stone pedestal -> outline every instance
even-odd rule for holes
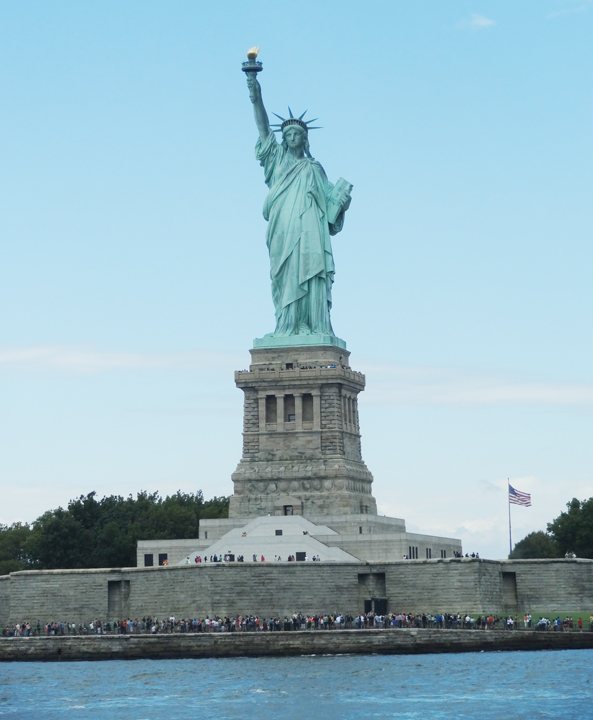
[[[371,492],[372,476],[362,459],[357,396],[365,387],[364,375],[351,369],[348,362],[350,354],[345,348],[334,345],[286,347],[257,347],[251,350],[252,361],[249,370],[235,372],[235,383],[244,393],[243,455],[233,476],[234,492],[230,499],[229,518],[296,514],[308,516],[367,514],[376,515],[376,502]]]

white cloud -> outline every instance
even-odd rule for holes
[[[579,14],[585,12],[593,7],[593,0],[583,0],[582,2],[576,3],[568,7],[564,7],[546,14],[546,19],[554,19],[570,15]]]
[[[137,353],[121,351],[105,351],[89,348],[62,346],[31,346],[15,348],[0,348],[0,368],[56,370],[77,373],[97,373],[120,370],[128,370],[174,368],[194,369],[233,364],[232,358],[206,351],[162,354]]]
[[[376,404],[388,402],[446,405],[492,405],[525,404],[585,406],[593,406],[593,384],[534,381],[468,373],[436,368],[409,368],[393,366],[370,366],[366,371],[373,376],[373,383],[366,392],[367,400]]]
[[[470,26],[476,28],[481,29],[490,27],[495,26],[496,22],[490,18],[476,14],[472,14],[470,21]]]
[[[458,27],[465,29],[482,30],[494,27],[496,25],[496,21],[492,19],[482,15],[474,13],[470,17],[459,22]]]

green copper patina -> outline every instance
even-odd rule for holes
[[[264,204],[263,215],[268,222],[267,245],[269,250],[272,293],[276,318],[276,330],[255,342],[255,347],[270,347],[286,345],[309,345],[330,344],[345,347],[345,342],[334,335],[330,319],[331,292],[335,268],[330,237],[342,230],[345,213],[349,206],[351,185],[341,178],[335,185],[328,181],[324,169],[310,154],[308,136],[309,125],[303,120],[304,114],[297,118],[291,115],[281,123],[282,143],[276,140],[264,105],[256,71],[250,71],[244,66],[259,137],[256,146],[256,156],[262,166],[269,192]]]

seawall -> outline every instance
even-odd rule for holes
[[[161,635],[22,637],[0,639],[0,661],[52,661],[248,657],[274,656],[278,657],[321,654],[396,654],[451,653],[485,651],[593,649],[593,632],[577,632],[477,630],[384,629],[380,630],[359,630],[232,633],[210,633]]]

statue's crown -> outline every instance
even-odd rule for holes
[[[288,107],[289,117],[285,118],[275,113],[272,113],[283,122],[270,125],[276,132],[282,132],[287,127],[293,125],[299,126],[306,132],[311,129],[318,129],[322,126],[313,126],[309,124],[318,119],[314,118],[310,120],[305,120],[303,119],[307,111],[305,111],[298,117],[294,116],[290,107]]]

